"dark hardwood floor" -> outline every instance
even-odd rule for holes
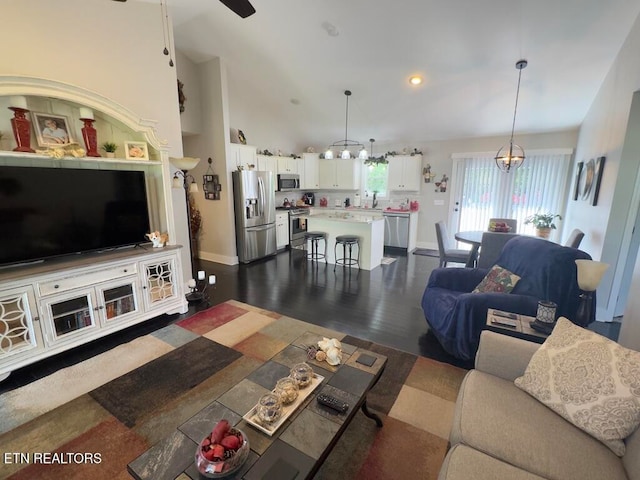
[[[333,265],[309,263],[301,251],[284,251],[275,256],[246,265],[231,266],[199,260],[197,268],[217,276],[217,285],[209,290],[210,301],[190,306],[187,313],[180,315],[163,315],[15,371],[4,381],[0,383],[0,393],[22,386],[56,371],[84,360],[182,319],[211,306],[233,299],[407,352],[431,358],[466,368],[472,368],[472,362],[463,362],[447,354],[429,331],[420,306],[421,297],[431,271],[438,266],[438,259],[430,256],[387,254],[398,259],[394,263],[382,266],[371,271],[345,269],[338,266],[334,273]],[[605,324],[597,322],[591,325],[594,330],[616,340],[620,323]]]
[[[371,271],[357,270],[339,267],[334,271],[333,265],[308,262],[300,251],[285,251],[273,258],[246,265],[230,267],[208,262],[200,262],[201,268],[216,275],[218,279],[212,300],[216,302],[231,298],[309,322],[411,353],[454,363],[457,361],[445,353],[432,335],[428,335],[428,328],[419,303],[430,273],[438,264],[438,258],[415,255],[390,255],[398,259],[394,263],[382,266]]]

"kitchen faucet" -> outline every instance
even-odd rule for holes
[[[377,193],[375,190],[373,193],[372,208],[376,208],[378,203],[377,200]]]

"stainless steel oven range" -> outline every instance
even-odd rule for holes
[[[304,236],[307,231],[306,220],[306,216],[308,213],[308,208],[293,208],[289,210],[289,226],[290,248],[304,249]]]

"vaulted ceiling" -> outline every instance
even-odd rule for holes
[[[530,64],[523,71],[515,134],[565,130],[579,126],[639,13],[640,0],[411,0],[393,1],[371,0],[251,0],[257,13],[243,20],[217,0],[168,0],[168,5],[174,24],[175,46],[197,64],[217,56],[224,58],[231,78],[242,79],[243,85],[265,99],[274,115],[290,116],[307,135],[306,142],[321,145],[345,137],[345,88],[353,92],[349,102],[349,137],[365,142],[371,137],[383,142],[415,143],[421,141],[509,134],[511,128],[518,75],[515,62],[524,57]],[[413,74],[423,75],[424,84],[412,88],[407,79]]]

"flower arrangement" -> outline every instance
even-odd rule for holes
[[[557,218],[562,221],[562,218],[560,214],[544,213],[536,213],[526,218],[524,224],[531,224],[537,229],[543,229],[547,228],[551,229],[555,229],[557,228],[553,221]]]

